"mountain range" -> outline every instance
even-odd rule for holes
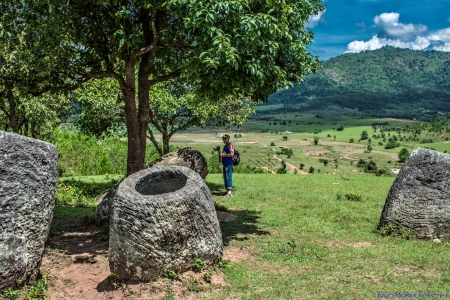
[[[277,113],[297,111],[299,112],[322,111],[341,113],[345,112],[365,115],[416,118],[434,118],[440,115],[450,116],[450,53],[434,51],[420,51],[390,47],[384,47],[377,50],[367,51],[356,53],[347,53],[323,62],[321,67],[316,73],[306,76],[300,85],[296,85],[292,88],[281,90],[269,96],[269,101],[264,105],[280,104],[272,112]]]

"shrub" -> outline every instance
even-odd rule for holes
[[[401,145],[397,142],[397,140],[393,138],[389,138],[389,139],[384,148],[387,149],[393,149]]]
[[[222,164],[219,160],[219,157],[217,152],[215,152],[208,160],[207,165],[208,163],[208,173],[214,174],[218,174],[222,173]],[[243,164],[241,162],[239,165],[234,168],[235,169],[241,165]]]
[[[354,143],[354,138],[350,138],[349,143]]]
[[[284,168],[281,167],[277,169],[276,173],[279,174],[286,174],[287,172],[288,171]]]
[[[409,149],[403,148],[402,148],[398,154],[399,158],[399,160],[401,163],[405,162],[405,161],[409,155],[410,154],[408,150]]]
[[[319,137],[318,136],[314,136],[314,145],[318,145],[319,141]]]
[[[351,192],[349,193],[347,193],[344,195],[347,200],[350,201],[362,201],[362,194],[359,194]]]
[[[357,167],[360,168],[365,168],[367,164],[367,162],[362,159],[360,159],[357,164]]]
[[[110,138],[103,141],[99,142],[88,136],[79,133],[69,132],[64,132],[56,130],[51,141],[58,149],[59,155],[58,163],[59,175],[63,177],[70,176],[81,176],[111,174],[125,174],[127,162],[127,141],[122,141],[118,138]],[[145,163],[146,165],[160,156],[153,144],[147,144]],[[176,150],[172,146],[170,150]]]
[[[361,135],[360,140],[364,140],[368,139],[368,133],[365,129],[364,131],[362,131]]]
[[[386,168],[381,168],[383,169],[378,169],[375,174],[377,176],[389,176],[391,175],[391,171],[390,170]]]
[[[310,166],[309,171],[309,173],[314,173],[315,168],[312,166]]]
[[[364,171],[368,173],[372,173],[378,170],[378,168],[375,162],[371,160],[372,161],[368,161],[370,162],[365,166]]]

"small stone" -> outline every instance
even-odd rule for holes
[[[441,244],[442,242],[440,239],[436,238],[437,239],[433,239],[433,243],[437,244]]]

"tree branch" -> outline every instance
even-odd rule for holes
[[[157,142],[152,130],[151,130],[149,126],[148,128],[148,132],[150,135],[151,136],[147,136],[154,145],[161,157],[162,155],[163,157],[163,151]]]
[[[162,82],[179,77],[181,73],[182,72],[178,70],[176,71],[175,71],[166,75],[157,77],[151,80],[149,80],[151,86],[152,86],[160,82]]]
[[[157,45],[159,40],[159,37],[154,19],[149,22],[151,23],[151,27],[153,34],[153,41],[147,46],[142,48],[133,54],[132,55],[131,59],[136,60],[138,57],[143,55],[155,49]]]

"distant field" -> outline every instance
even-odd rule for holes
[[[439,134],[423,132],[418,136],[422,139],[434,136],[434,142],[422,144],[414,141],[406,141],[407,134],[404,134],[405,140],[399,142],[400,146],[393,149],[386,149],[382,138],[374,138],[373,134],[380,134],[379,130],[375,132],[371,125],[387,123],[391,126],[414,124],[413,120],[366,118],[334,115],[317,117],[313,115],[301,114],[286,115],[265,117],[268,119],[255,118],[244,124],[239,128],[206,130],[198,130],[192,129],[184,133],[173,135],[172,144],[181,147],[189,146],[198,149],[208,158],[213,155],[212,148],[217,145],[223,145],[220,137],[223,133],[240,134],[243,138],[232,138],[236,148],[240,150],[242,163],[251,167],[262,167],[274,172],[281,167],[281,159],[288,164],[288,173],[300,172],[300,164],[304,164],[304,171],[308,172],[311,166],[315,169],[315,173],[328,174],[336,173],[347,174],[357,172],[356,162],[361,159],[375,161],[379,168],[395,169],[402,167],[398,162],[398,153],[402,148],[406,148],[410,151],[418,147],[427,147],[441,152],[450,151],[449,132]],[[367,152],[368,140],[359,141],[362,131],[367,131],[372,149],[370,153]],[[285,155],[277,155],[282,147],[292,149],[294,155],[289,158]],[[318,160],[329,160],[327,167]],[[314,145],[314,136],[319,138],[318,144]],[[341,125],[345,129],[341,131],[337,130]],[[386,133],[387,140],[391,133]],[[349,139],[355,140],[352,144]],[[392,132],[392,135],[399,134]]]

